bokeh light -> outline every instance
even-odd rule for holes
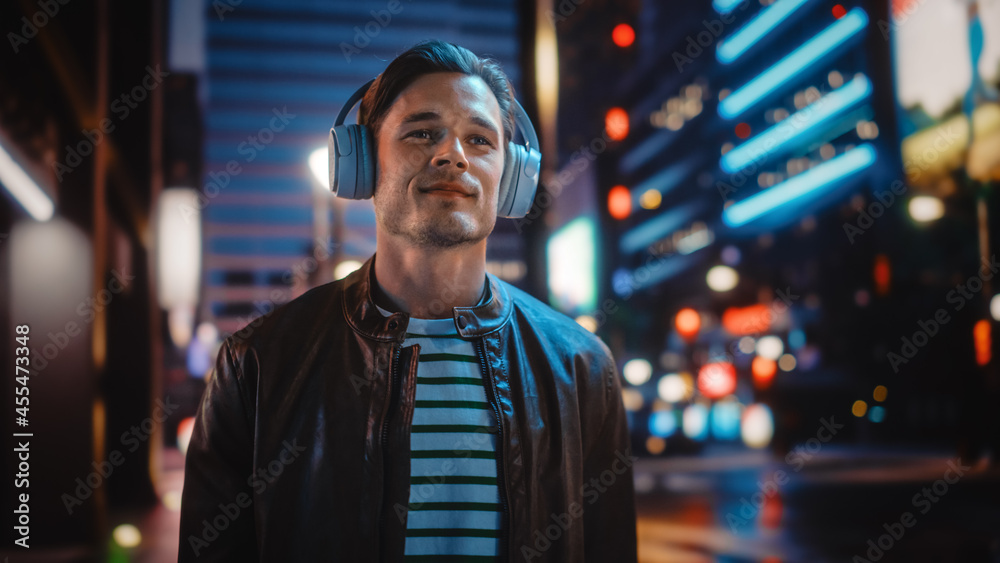
[[[853,403],[851,411],[853,415],[857,417],[862,417],[866,414],[868,407],[867,403],[862,400],[858,400]]]
[[[625,363],[623,367],[623,374],[626,380],[633,385],[641,385],[647,382],[651,378],[652,372],[652,365],[648,360],[641,358],[635,358]]]
[[[122,524],[114,528],[112,535],[114,542],[123,548],[132,548],[138,546],[142,540],[141,532],[133,525],[129,524]]]
[[[616,141],[620,141],[624,139],[628,136],[630,127],[628,114],[623,108],[617,107],[612,107],[607,112],[605,116],[605,128],[610,139]]]
[[[630,191],[625,186],[619,185],[614,187],[609,191],[608,198],[608,206],[609,214],[615,219],[621,220],[626,218],[630,215],[632,207],[632,200]]]
[[[623,23],[615,26],[612,32],[612,37],[614,44],[625,49],[634,43],[635,37],[635,32],[631,25]]]
[[[690,340],[698,333],[701,327],[701,319],[699,313],[693,309],[690,308],[680,309],[675,318],[675,326],[679,334],[685,339]]]
[[[715,362],[703,365],[699,371],[697,383],[699,391],[709,398],[719,398],[730,394],[734,392],[736,388],[736,373],[735,368],[731,363],[725,362]]]
[[[693,440],[703,440],[707,438],[708,432],[708,426],[709,412],[706,406],[700,403],[696,403],[690,405],[684,409],[682,417],[682,426],[684,435]]]
[[[749,447],[757,449],[763,448],[769,445],[774,433],[774,424],[772,412],[769,407],[763,404],[758,403],[747,406],[742,415],[741,428],[741,435],[744,443]]]
[[[732,268],[725,265],[717,265],[708,270],[706,277],[706,281],[710,289],[717,292],[725,292],[735,288],[739,280],[739,274]]]

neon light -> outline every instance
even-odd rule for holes
[[[763,10],[741,28],[719,43],[717,49],[717,59],[724,64],[732,63],[741,56],[768,33],[772,31],[791,14],[810,0],[778,0]]]
[[[723,222],[731,227],[739,227],[792,201],[834,186],[836,182],[873,164],[876,159],[876,151],[871,145],[866,143],[764,191],[727,207],[723,213]]]
[[[726,97],[719,105],[719,115],[726,119],[735,118],[800,73],[804,71],[856,34],[865,29],[869,19],[866,12],[860,8],[854,8],[846,15],[832,24],[775,64]]]
[[[53,216],[54,210],[53,202],[47,195],[1,145],[0,148],[0,181],[17,202],[36,220],[46,222]]]
[[[713,7],[718,13],[723,14],[727,14],[731,12],[742,2],[747,2],[747,0],[713,0]]]
[[[827,128],[831,120],[860,101],[869,97],[872,91],[872,85],[868,78],[862,75],[856,77],[846,84],[725,154],[720,161],[720,167],[726,172],[735,173],[755,161],[764,160],[813,131],[822,128]]]

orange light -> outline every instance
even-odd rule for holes
[[[734,336],[742,336],[769,331],[773,318],[773,314],[767,305],[761,304],[756,304],[741,308],[730,307],[723,312],[722,319],[722,326],[728,333]]]
[[[717,399],[733,393],[736,388],[736,373],[735,368],[731,363],[725,362],[716,362],[703,365],[698,373],[698,387],[702,394],[711,399]]]
[[[985,365],[989,363],[991,359],[991,326],[989,321],[984,319],[977,321],[973,328],[976,358],[977,365]]]
[[[623,108],[617,107],[612,107],[607,112],[605,118],[605,126],[608,136],[612,140],[619,141],[625,139],[629,132],[629,118],[628,114]]]
[[[691,340],[699,331],[701,327],[701,320],[698,312],[690,308],[685,308],[678,312],[675,319],[675,325],[679,334],[686,340]]]
[[[622,23],[618,25],[613,29],[612,36],[613,42],[618,46],[624,48],[631,46],[635,39],[635,34],[634,30],[630,25]]]
[[[609,191],[608,200],[608,209],[610,214],[613,218],[621,220],[627,218],[630,214],[632,206],[632,199],[630,191],[625,186],[619,185],[614,187]]]
[[[873,275],[876,286],[876,292],[879,296],[888,294],[890,288],[891,272],[889,261],[887,256],[883,254],[876,255]]]
[[[777,365],[775,361],[758,356],[752,360],[751,369],[754,382],[759,389],[765,389],[770,386],[777,371]]]
[[[735,133],[737,137],[741,139],[745,139],[750,136],[751,132],[751,127],[746,122],[742,122],[737,124],[735,128]]]
[[[837,19],[839,19],[846,15],[846,10],[841,4],[837,4],[833,6],[831,11],[833,16]]]

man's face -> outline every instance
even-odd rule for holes
[[[434,73],[421,76],[401,92],[386,115],[377,136],[376,186],[373,197],[377,222],[380,228],[391,236],[409,244],[444,248],[479,242],[489,235],[495,224],[498,205],[498,186],[503,170],[505,145],[498,102],[488,86],[478,77],[454,73]]]

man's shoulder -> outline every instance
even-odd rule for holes
[[[345,281],[342,279],[315,287],[284,303],[276,303],[268,301],[258,305],[259,316],[248,322],[231,337],[236,341],[241,341],[252,345],[264,339],[271,339],[290,332],[298,333],[323,319],[327,323],[342,316],[333,313],[340,310],[342,293]]]
[[[580,352],[587,352],[611,359],[611,354],[609,349],[602,339],[589,331],[570,317],[515,286],[504,281],[498,280],[505,288],[511,300],[512,305],[531,325],[544,338],[560,345],[560,349],[565,350],[569,353]]]

